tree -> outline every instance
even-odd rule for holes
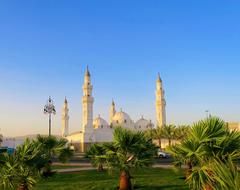
[[[153,135],[154,139],[157,139],[158,141],[159,146],[161,149],[161,141],[164,136],[164,129],[163,128],[158,126],[156,129],[153,129]]]
[[[217,158],[213,159],[207,163],[202,164],[201,166],[195,167],[194,168],[191,174],[187,179],[187,181],[190,185],[190,188],[196,190],[202,189],[207,190],[226,190],[224,189],[239,190],[240,188],[240,181],[239,174],[237,170],[237,168],[234,164],[231,159],[231,157],[227,157],[229,158],[224,162]]]
[[[175,158],[177,162],[182,163],[188,165],[188,171],[186,177],[187,181],[192,189],[200,190],[203,189],[215,189],[215,187],[220,187],[217,189],[229,189],[224,187],[229,187],[227,183],[228,179],[226,180],[227,175],[224,174],[229,173],[232,177],[232,184],[236,183],[237,178],[234,163],[238,161],[240,157],[240,132],[236,131],[230,131],[227,127],[226,123],[220,119],[213,117],[207,119],[196,122],[190,130],[188,138],[184,139],[180,144],[173,145],[169,147],[169,150]]]
[[[103,166],[106,162],[106,160],[103,155],[105,155],[105,150],[103,144],[93,144],[89,149],[86,154],[91,160],[92,165],[97,168],[98,171],[103,171]]]
[[[226,190],[224,189],[239,190],[240,188],[240,178],[239,173],[236,166],[231,159],[231,157],[229,157],[224,163],[220,160],[215,159],[211,164],[210,168],[212,169],[212,173],[214,184],[212,187],[214,190]]]
[[[154,137],[155,129],[153,128],[149,128],[151,129],[147,129],[145,132],[145,137],[148,138],[152,139],[153,141]]]
[[[201,159],[201,158],[205,153],[203,149],[204,148],[200,146],[200,144],[192,139],[187,139],[180,144],[176,144],[171,146],[167,149],[175,159],[174,164],[176,166],[180,166],[184,164],[187,165],[186,178],[192,173],[192,168],[198,164]]]
[[[190,129],[190,126],[185,125],[181,125],[175,128],[175,139],[181,141],[182,141],[188,137]]]
[[[45,161],[43,169],[43,175],[47,177],[52,175],[53,173],[51,169],[52,162],[52,158],[54,157],[58,157],[59,160],[64,163],[65,162],[73,155],[73,153],[70,149],[70,148],[67,144],[67,140],[62,138],[59,139],[54,136],[48,136],[46,137],[38,135],[37,140],[36,139],[35,144],[40,144],[40,151],[45,160],[47,160],[47,164]]]
[[[177,136],[175,136],[175,130],[176,126],[174,125],[166,125],[164,126],[163,127],[163,131],[164,137],[168,139],[168,144],[170,147],[172,140],[173,139]]]
[[[158,128],[153,128],[146,130],[144,134],[145,134],[146,138],[149,138],[153,140],[158,140],[158,144],[161,149],[161,140],[164,136],[163,135],[163,129],[160,127],[156,127]]]
[[[66,161],[72,153],[66,145],[66,141],[62,139],[59,140],[54,137],[42,137],[40,135],[36,141],[32,141],[26,140],[23,145],[17,147],[15,153],[11,155],[9,155],[6,153],[0,155],[0,185],[4,188],[16,188],[19,190],[28,190],[33,187],[39,178],[41,174],[45,174],[51,170],[51,160],[52,156],[57,155],[61,161]]]
[[[131,170],[134,168],[145,167],[149,166],[152,162],[153,157],[156,153],[156,146],[153,144],[151,139],[145,137],[144,133],[140,132],[135,132],[125,129],[121,127],[117,127],[114,132],[114,139],[112,143],[105,143],[104,146],[106,152],[105,154],[106,162],[108,169],[119,169],[120,173],[120,177],[119,188],[121,190],[132,190],[131,179]]]
[[[15,154],[9,156],[6,152],[2,155],[0,165],[1,163],[0,178],[0,185],[4,188],[15,188],[19,190],[27,190],[33,187],[37,181],[39,176],[39,172],[35,166],[37,166],[33,163],[39,158],[39,147],[36,147],[33,143],[28,140],[26,140],[24,144],[16,149]]]

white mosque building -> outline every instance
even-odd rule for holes
[[[76,132],[69,134],[69,111],[67,99],[65,98],[64,104],[62,112],[62,136],[66,138],[69,142],[75,146],[75,148],[81,152],[85,152],[89,145],[93,143],[106,142],[112,141],[114,128],[118,126],[124,127],[133,130],[139,130],[144,131],[150,128],[154,127],[151,121],[141,117],[138,121],[134,122],[127,113],[121,110],[118,112],[116,109],[114,101],[113,100],[110,107],[109,122],[99,116],[93,120],[93,108],[94,98],[92,97],[92,93],[93,87],[91,83],[91,77],[89,71],[87,67],[84,78],[83,90],[82,105],[83,116],[82,125],[82,131]],[[164,96],[164,92],[161,79],[159,75],[158,75],[156,83],[156,114],[157,126],[162,126],[166,124],[166,111],[165,113],[166,102]]]

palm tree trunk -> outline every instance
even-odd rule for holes
[[[119,190],[132,190],[131,180],[130,177],[129,173],[125,171],[121,171],[120,174],[120,179]]]
[[[189,161],[189,163],[187,163],[188,169],[187,167],[186,174],[185,175],[186,179],[191,175],[192,171],[192,165]]]
[[[171,144],[171,138],[169,138],[168,141],[169,147]]]
[[[49,177],[53,174],[52,169],[52,162],[50,159],[47,164],[46,163],[43,169],[43,176],[45,177]]]
[[[99,172],[103,171],[103,165],[101,164],[99,164],[97,170]]]
[[[28,190],[28,188],[26,184],[23,183],[19,185],[17,189],[18,190]]]
[[[203,190],[213,190],[213,189],[210,185],[206,185]]]
[[[203,190],[212,190],[214,189],[210,186],[212,185],[206,184]],[[213,171],[209,170],[207,172],[210,177],[213,178],[214,177],[212,172]],[[214,183],[213,182],[213,184],[214,184]]]
[[[158,141],[160,149],[161,149],[161,138],[159,138]]]

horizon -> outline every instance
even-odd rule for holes
[[[58,113],[53,118],[53,134],[59,135],[61,131],[61,109],[66,95],[68,101],[70,117],[69,122],[70,132],[81,131],[82,106],[81,102],[82,94],[83,74],[88,64],[93,87],[94,107],[94,118],[100,114],[105,120],[109,121],[109,110],[112,99],[114,99],[118,112],[121,108],[135,121],[143,115],[145,119],[151,119],[155,124],[155,89],[158,71],[162,79],[166,102],[167,123],[176,125],[185,124],[190,124],[206,117],[205,111],[209,110],[211,115],[219,117],[228,122],[240,122],[240,111],[238,107],[240,94],[239,84],[240,56],[240,26],[238,22],[240,15],[239,9],[240,3],[228,4],[217,1],[203,3],[187,1],[171,3],[167,2],[155,2],[145,3],[141,1],[123,2],[81,2],[75,1],[71,3],[51,1],[31,2],[32,1],[14,2],[0,1],[0,21],[2,28],[0,32],[0,78],[2,91],[0,98],[2,100],[0,116],[0,133],[5,137],[22,136],[32,134],[48,134],[48,118],[43,113],[43,108],[49,96],[52,97]]]

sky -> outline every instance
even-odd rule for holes
[[[57,112],[53,119],[53,134],[61,134],[61,111],[65,96],[68,98],[70,112],[70,132],[81,130],[82,112],[81,101],[84,70],[88,64],[92,79],[94,101],[94,116],[100,115],[109,121],[109,110],[112,98],[114,99],[118,110],[122,109],[129,114],[134,121],[142,116],[155,122],[155,84],[158,71],[163,81],[167,105],[167,122],[173,124],[189,124],[207,116],[204,110],[209,110],[212,115],[217,116],[227,121],[240,122],[240,25],[240,2],[214,0],[190,1],[133,0],[129,1],[121,0],[114,1],[110,0],[95,1],[65,0],[17,1],[0,0],[0,128],[0,132],[5,136],[17,136],[40,133],[47,134],[48,130],[48,116],[43,114],[43,108],[49,96],[53,98]]]

